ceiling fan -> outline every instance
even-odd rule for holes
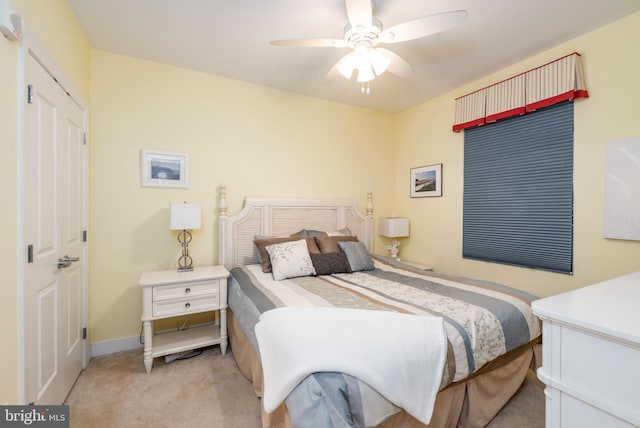
[[[324,47],[351,48],[351,52],[348,53],[337,62],[330,72],[336,69],[347,79],[351,79],[353,72],[357,70],[357,81],[363,83],[363,92],[365,92],[364,83],[372,80],[386,71],[405,78],[412,74],[413,68],[402,58],[390,50],[379,46],[412,40],[438,33],[459,25],[467,19],[467,12],[463,10],[453,11],[426,16],[395,25],[387,29],[383,29],[382,22],[373,16],[373,10],[374,6],[372,0],[345,0],[348,22],[345,28],[343,39],[300,39],[271,41],[271,45],[302,47]]]

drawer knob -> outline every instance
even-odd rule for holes
[[[192,291],[191,290],[190,288],[186,288],[185,291],[186,294],[188,294]]]
[[[185,309],[189,309],[191,305],[189,305],[191,304],[187,302],[186,304],[185,302]]]

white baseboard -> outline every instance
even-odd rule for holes
[[[119,352],[128,351],[137,349],[141,349],[145,346],[140,343],[140,336],[133,336],[131,337],[118,339],[91,344],[91,356],[93,357],[111,354]],[[213,321],[190,326],[192,328],[207,325],[214,325]],[[164,334],[176,331],[176,329],[166,329],[168,330],[157,331],[156,334]]]
[[[106,355],[126,351],[143,348],[143,346],[140,342],[139,336],[134,336],[132,337],[124,338],[101,342],[95,343],[91,345],[91,353],[92,357]]]

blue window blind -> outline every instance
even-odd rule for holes
[[[529,114],[508,119],[489,125],[465,130],[464,145],[463,257],[467,258],[541,269],[571,274],[573,267],[573,102],[564,102]]]

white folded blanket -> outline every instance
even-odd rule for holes
[[[436,395],[440,385],[447,349],[446,336],[442,318],[421,316],[382,311],[336,308],[300,308],[289,307],[275,309],[263,313],[255,328],[264,374],[263,406],[268,413],[274,411],[304,378],[316,372],[330,371],[348,374],[371,386],[390,402],[402,408],[424,424],[428,424],[431,418]]]

